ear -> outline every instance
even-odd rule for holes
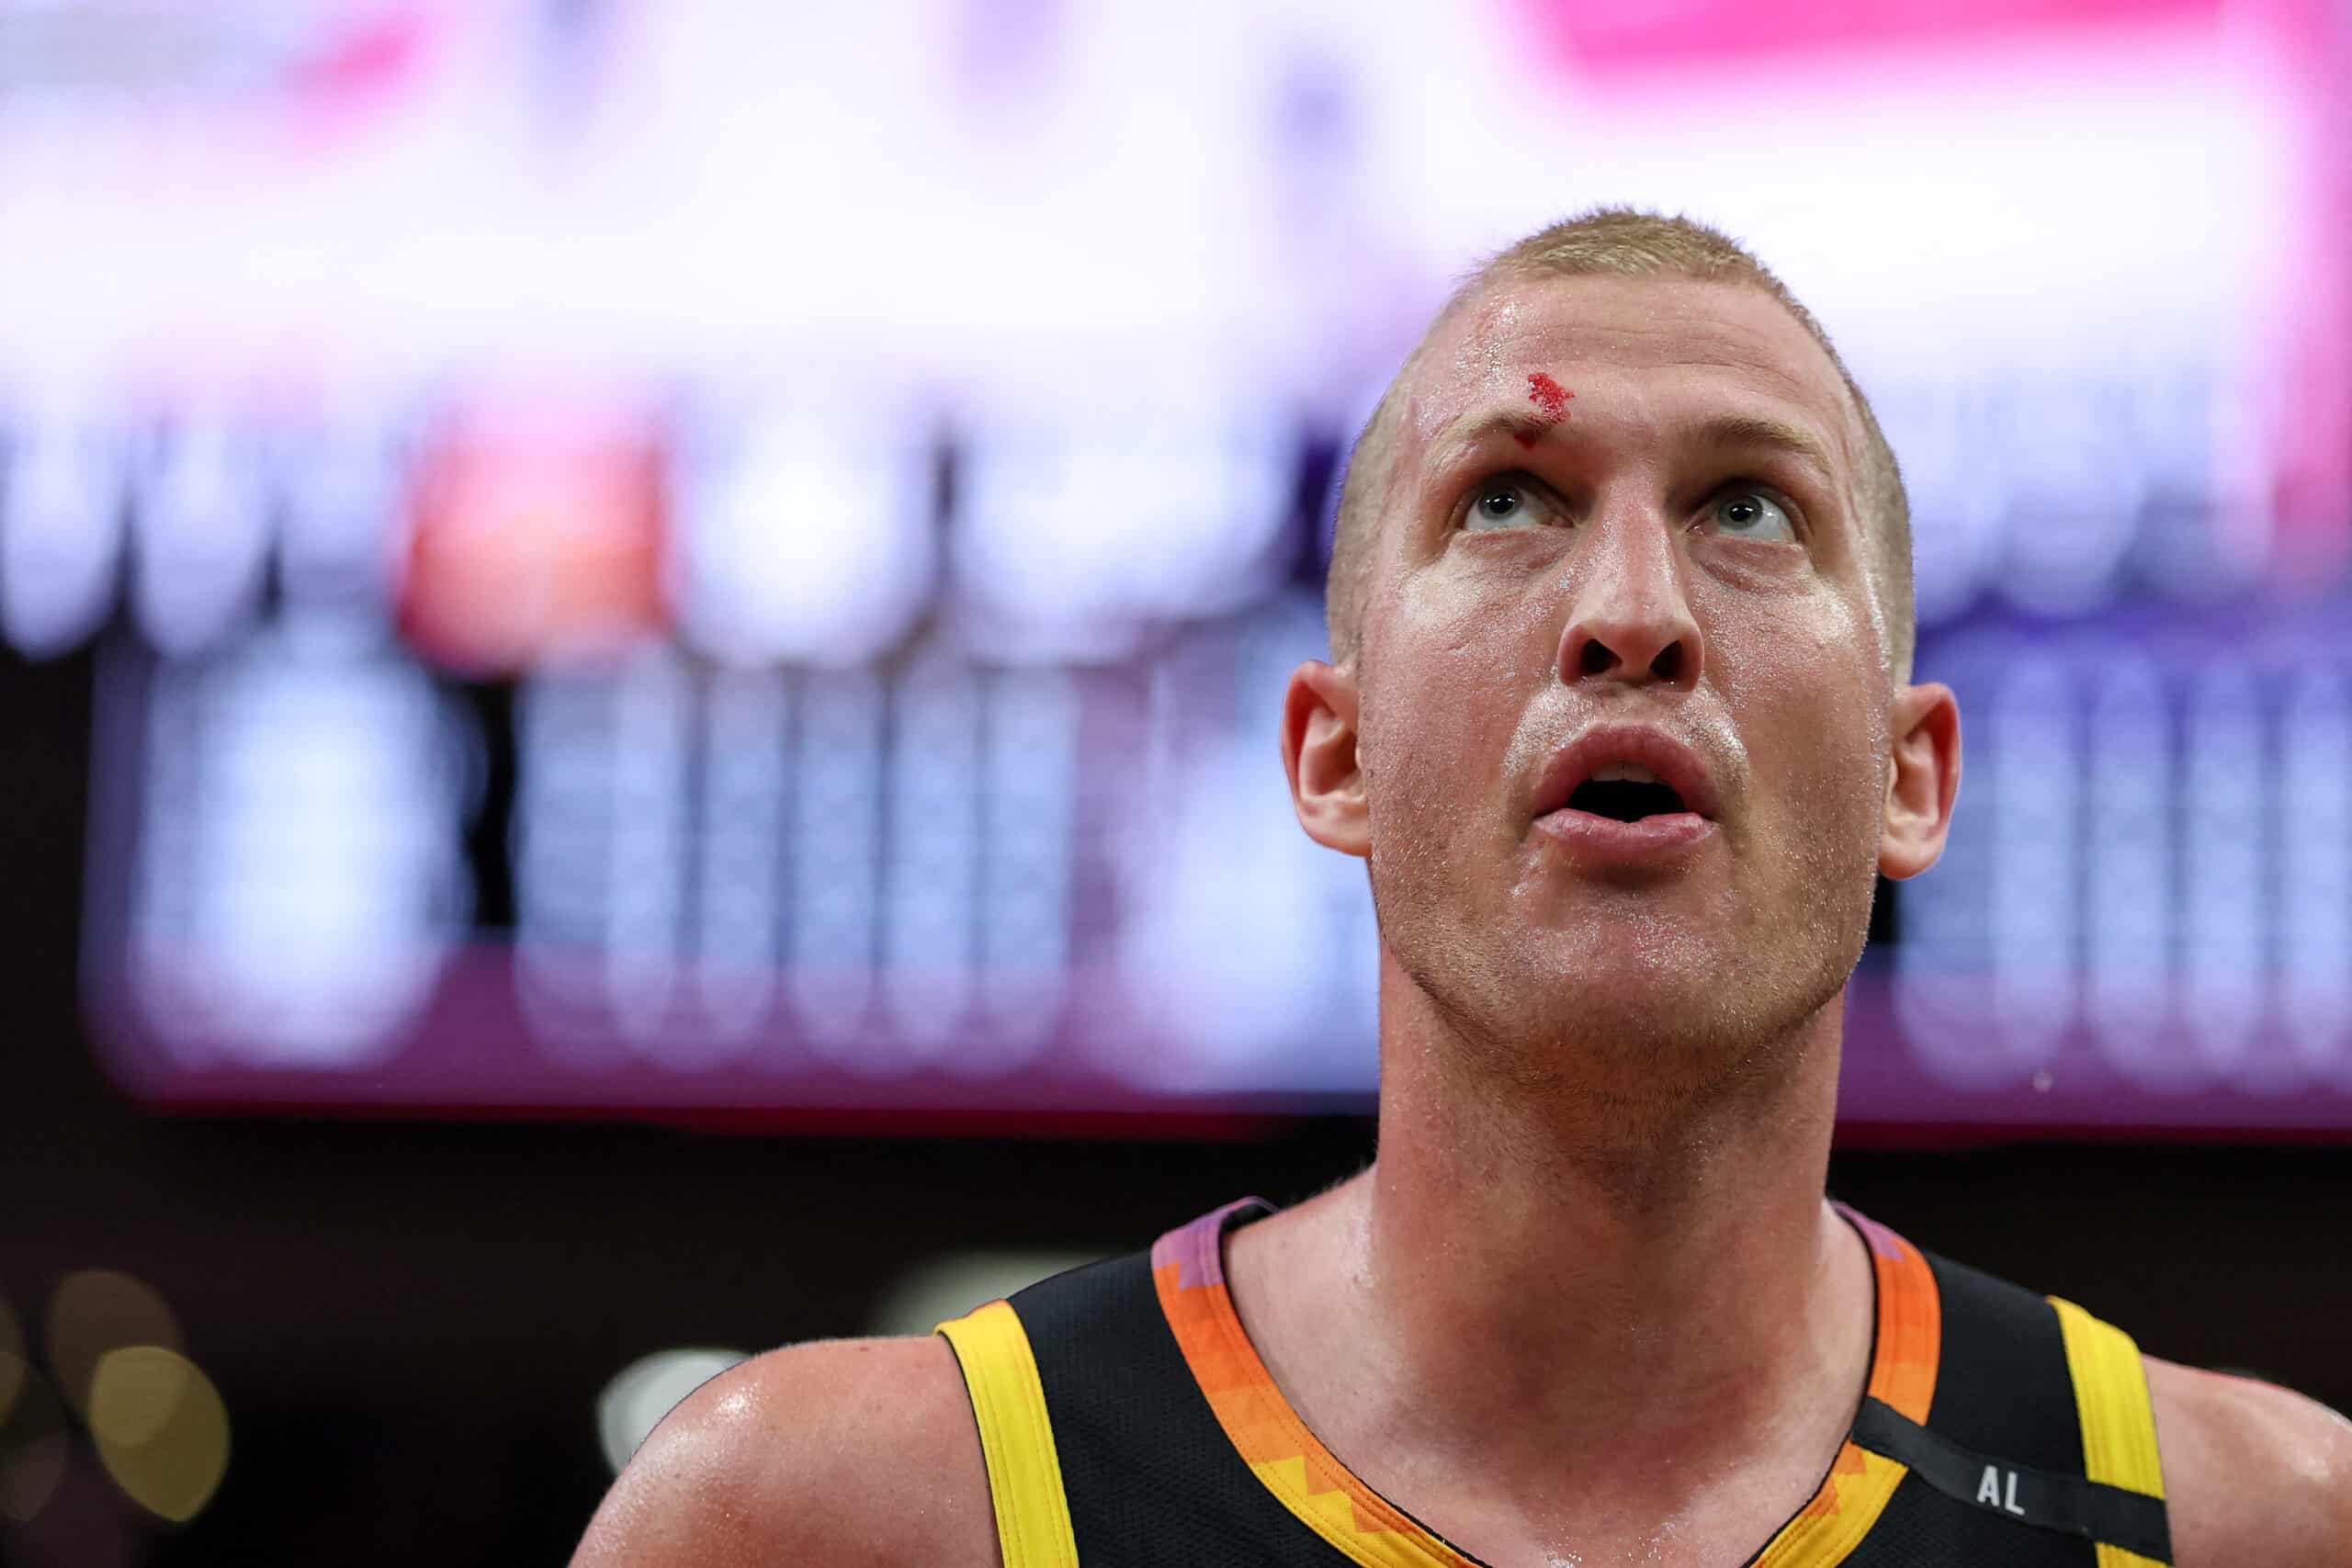
[[[1890,879],[1906,879],[1928,869],[1939,858],[1949,829],[1962,768],[1960,721],[1956,699],[1950,688],[1937,682],[1905,686],[1895,696],[1891,716],[1892,748],[1878,869]]]
[[[1369,839],[1366,804],[1357,753],[1358,693],[1353,673],[1317,660],[1301,663],[1289,679],[1284,698],[1281,739],[1283,762],[1298,819],[1308,836],[1324,846],[1358,857],[1368,856]]]

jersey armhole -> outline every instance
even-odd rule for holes
[[[2151,1398],[2139,1350],[2130,1337],[2068,1301],[2050,1297],[2058,1316],[2079,1418],[2086,1479],[2161,1499],[2165,1495]],[[2158,1568],[2158,1561],[2101,1542],[2097,1549],[2098,1568]]]
[[[1001,1299],[934,1329],[948,1341],[962,1371],[981,1441],[1004,1568],[1077,1568],[1078,1560],[1069,1510],[1042,1385],[1032,1348],[1016,1312]]]

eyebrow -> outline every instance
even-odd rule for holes
[[[1726,414],[1705,420],[1692,434],[1698,444],[1711,447],[1760,449],[1778,452],[1814,467],[1825,481],[1833,480],[1838,471],[1827,449],[1818,436],[1804,427],[1776,419],[1741,414]]]
[[[1731,413],[1710,417],[1683,433],[1691,445],[1713,449],[1762,450],[1781,454],[1813,467],[1826,482],[1834,481],[1838,470],[1824,442],[1809,429],[1782,420],[1758,415]],[[1449,446],[1461,452],[1475,448],[1498,436],[1520,437],[1530,433],[1549,434],[1553,426],[1523,413],[1498,411],[1469,423]]]

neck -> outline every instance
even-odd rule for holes
[[[1377,1441],[1385,1410],[1419,1451],[1508,1468],[1517,1449],[1531,1465],[1668,1486],[1690,1483],[1711,1458],[1753,1453],[1759,1434],[1841,1433],[1866,1376],[1871,1292],[1862,1247],[1823,1201],[1834,1111],[1840,1013],[1836,1000],[1747,1060],[1674,1098],[1598,1084],[1481,1081],[1437,1010],[1391,966],[1384,980],[1384,1073],[1377,1163],[1362,1177],[1299,1212],[1297,1268],[1358,1287],[1340,1293],[1360,1360],[1384,1369],[1373,1397],[1330,1417]],[[1575,1041],[1561,1041],[1552,1060],[1575,1061]]]

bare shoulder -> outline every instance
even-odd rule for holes
[[[824,1340],[771,1351],[713,1379],[679,1404],[650,1435],[610,1490],[573,1559],[574,1568],[668,1568],[672,1564],[713,1568],[793,1562],[989,1567],[1000,1562],[985,1464],[958,1365],[944,1338]]]
[[[2272,1568],[2342,1568],[2352,1534],[2352,1423],[2312,1400],[2271,1384],[2176,1365],[2150,1357],[2145,1361],[2163,1468],[2177,1568],[2216,1568],[2258,1562]]]

